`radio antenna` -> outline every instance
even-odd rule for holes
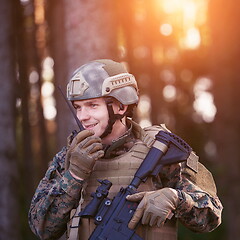
[[[78,119],[76,114],[73,108],[73,107],[69,102],[63,92],[60,86],[58,86],[58,88],[60,91],[60,92],[68,106],[71,112],[72,113],[75,120],[81,132],[82,131],[84,130],[84,128],[81,123],[79,119]]]

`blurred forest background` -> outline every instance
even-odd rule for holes
[[[174,132],[186,140],[198,154],[202,162],[213,172],[218,188],[218,194],[224,206],[222,225],[212,233],[200,234],[193,233],[179,225],[179,240],[196,240],[200,239],[215,240],[228,240],[239,239],[240,213],[239,201],[240,197],[240,147],[240,94],[240,30],[239,26],[240,14],[240,1],[205,0],[50,0],[0,0],[0,158],[0,240],[29,240],[36,239],[28,227],[27,214],[31,198],[38,183],[45,173],[48,163],[66,142],[66,138],[72,130],[76,128],[73,118],[56,87],[60,85],[65,92],[67,81],[74,69],[92,59],[109,58],[126,63],[130,72],[136,76],[139,84],[141,97],[135,118],[143,126],[164,123]]]

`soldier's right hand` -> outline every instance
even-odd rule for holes
[[[79,179],[83,180],[89,177],[91,173],[96,160],[104,156],[103,145],[102,147],[101,139],[98,137],[94,137],[94,132],[89,130],[84,130],[78,133],[78,134],[73,140],[71,144],[67,154],[68,158],[66,161],[69,161],[69,168],[70,174],[71,172],[73,176],[77,176]]]

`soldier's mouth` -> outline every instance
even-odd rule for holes
[[[85,125],[84,126],[85,129],[90,129],[94,128],[97,124],[96,122],[95,124]]]

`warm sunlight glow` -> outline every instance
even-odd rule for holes
[[[24,4],[29,2],[29,0],[20,0],[20,2]]]
[[[44,80],[49,81],[51,81],[53,77],[54,73],[53,71],[53,67],[54,63],[52,58],[48,57],[47,56],[43,62],[42,76]]]
[[[150,98],[146,95],[142,95],[144,96],[141,96],[138,104],[138,110],[141,115],[143,115],[148,114],[151,108],[150,102]]]
[[[164,99],[168,102],[171,102],[175,100],[176,98],[176,90],[175,86],[171,85],[168,85],[164,87],[163,90],[163,95]]]
[[[166,20],[167,18],[168,23],[162,23],[160,27],[160,33],[165,36],[174,35],[176,40],[181,48],[186,49],[194,49],[198,48],[202,41],[201,37],[200,28],[207,20],[206,16],[207,8],[207,0],[155,0],[155,4],[157,8],[161,9],[166,15]]]
[[[147,57],[149,53],[149,49],[148,51],[147,47],[143,46],[140,46],[134,49],[134,55],[137,59],[138,58],[142,59]]]
[[[160,27],[160,30],[161,34],[166,35],[164,36],[168,36],[172,34],[172,29],[173,31],[172,26],[172,25],[165,23],[166,24],[162,24]]]
[[[56,105],[54,95],[53,97],[54,89],[54,85],[52,82],[54,74],[53,72],[53,68],[54,62],[52,58],[48,57],[46,57],[43,62],[42,67],[43,67],[42,72],[42,74],[43,82],[41,91],[42,95],[43,107],[43,111],[45,119],[49,120],[53,120],[56,116],[57,113],[55,105]]]
[[[187,48],[195,49],[195,48],[199,47],[199,46],[201,42],[201,37],[198,29],[196,28],[192,28],[188,29],[186,37],[182,40],[182,47]]]
[[[197,80],[195,85],[194,88],[195,99],[194,104],[193,106],[195,110],[202,118],[205,122],[211,122],[214,120],[216,112],[216,105],[215,107],[214,102],[213,95],[209,92],[209,88],[210,90],[212,84],[210,79],[208,78],[202,77]]]
[[[43,112],[45,119],[49,120],[53,120],[56,116],[57,112],[56,111],[55,104],[55,100],[52,98],[49,98],[45,99],[44,103],[44,107]]]
[[[42,86],[41,93],[42,91],[42,96],[45,97],[49,97],[53,95],[54,89],[54,85],[50,82],[44,82]]]
[[[212,122],[214,119],[216,112],[216,108],[213,102],[213,95],[207,92],[202,92],[196,99],[194,102],[194,109],[198,112],[196,113],[200,114],[205,122]]]
[[[148,127],[152,125],[151,121],[150,121],[146,119],[141,119],[139,123],[139,125],[143,128]]]
[[[141,119],[139,123],[141,127],[146,127],[151,125],[150,117],[151,103],[150,98],[146,95],[145,95],[140,96],[140,97],[137,109],[139,118]]]
[[[160,76],[163,81],[168,84],[172,84],[176,81],[176,77],[174,73],[171,69],[165,69],[161,71]]]
[[[204,149],[205,153],[210,157],[215,157],[217,153],[217,149],[216,145],[213,141],[209,141],[205,144]]]
[[[188,1],[183,1],[182,9],[184,18],[185,24],[186,25],[190,23],[195,21],[197,13],[196,5],[194,1],[190,0],[186,0]]]
[[[38,76],[37,70],[36,72],[35,70],[31,72],[29,76],[29,81],[32,85],[33,84],[37,83],[39,79],[39,74]]]
[[[182,5],[182,1],[180,0],[161,0],[157,2],[160,2],[162,5],[162,7],[164,11],[165,12],[169,14],[173,14],[175,12],[179,11],[180,8],[181,10]]]
[[[36,24],[43,24],[44,20],[45,20],[44,11],[44,6],[43,2],[45,1],[41,0],[35,0],[35,9],[36,7],[35,16],[35,20]]]

